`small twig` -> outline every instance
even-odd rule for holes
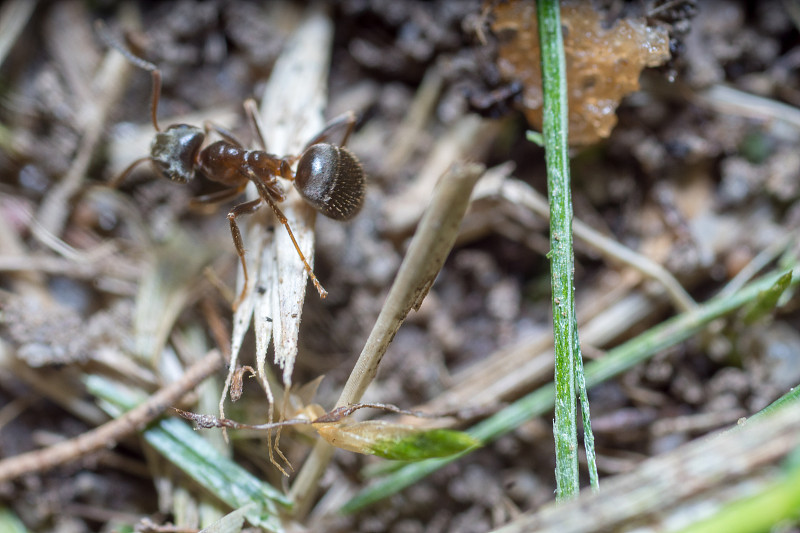
[[[212,350],[203,359],[192,365],[179,380],[161,389],[147,401],[121,416],[77,437],[46,448],[6,458],[0,461],[0,483],[11,480],[26,474],[45,471],[74,460],[91,453],[114,445],[125,436],[141,429],[148,423],[159,416],[169,407],[179,402],[184,395],[192,390],[201,382],[219,370],[223,364],[223,360],[218,350]]]
[[[262,424],[251,424],[239,422],[231,419],[218,417],[214,415],[196,413],[176,408],[171,408],[180,416],[195,423],[197,427],[203,429],[220,428],[243,429],[261,431],[268,431],[296,425],[331,424],[340,422],[357,411],[365,408],[382,410],[388,412],[422,418],[440,418],[446,416],[453,416],[453,413],[441,414],[428,413],[404,409],[390,404],[372,402],[352,404],[338,407],[313,419],[307,418],[296,418],[275,422],[270,422]]]
[[[673,9],[683,3],[687,0],[671,0],[657,6],[654,6],[646,12],[646,17],[654,17],[671,9]]]
[[[749,414],[744,408],[728,408],[723,410],[714,410],[709,412],[658,419],[654,421],[650,428],[650,432],[653,436],[658,437],[690,433],[700,434],[706,433],[726,425],[733,424]]]
[[[169,524],[158,524],[149,518],[142,518],[137,524],[135,530],[138,533],[197,533],[202,530],[197,529],[199,528],[182,527]]]
[[[26,410],[33,401],[33,399],[29,397],[20,397],[8,403],[1,408],[0,409],[0,431],[2,431],[5,426]]]
[[[249,424],[236,421],[231,419],[218,417],[214,415],[194,413],[176,408],[172,408],[176,413],[182,417],[193,422],[197,427],[202,429],[223,428],[227,428],[240,430],[244,429],[260,431],[269,431],[287,426],[300,425],[308,425],[312,422],[306,418],[298,419],[290,419],[278,422],[272,422],[261,424]]]

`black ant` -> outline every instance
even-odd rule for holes
[[[301,155],[279,157],[262,150],[247,150],[227,131],[208,122],[201,128],[185,124],[175,124],[162,131],[158,124],[157,111],[161,89],[161,72],[154,64],[134,55],[110,36],[100,22],[97,27],[105,41],[119,51],[136,66],[152,73],[152,86],[151,119],[157,132],[151,144],[150,155],[136,160],[111,182],[113,186],[119,185],[141,162],[150,161],[158,174],[179,183],[188,183],[198,174],[226,186],[224,190],[194,198],[195,203],[217,203],[231,199],[241,194],[249,183],[253,182],[258,192],[259,198],[234,206],[227,215],[236,249],[240,259],[244,276],[244,288],[233,306],[235,310],[244,298],[249,283],[242,237],[236,220],[239,216],[252,213],[268,203],[279,221],[284,225],[305,267],[321,298],[327,298],[327,292],[321,285],[299,247],[286,218],[276,204],[285,200],[286,194],[277,176],[292,182],[299,193],[315,210],[332,219],[344,221],[353,218],[363,206],[366,181],[362,166],[356,156],[344,146],[355,125],[355,114],[348,113],[334,119],[306,145]],[[334,130],[345,129],[339,145],[326,143]],[[202,147],[211,130],[215,131],[224,139]],[[253,110],[249,108],[249,116],[259,132]],[[298,161],[295,172],[290,167]]]

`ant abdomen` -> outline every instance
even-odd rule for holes
[[[163,176],[180,183],[186,183],[192,180],[195,174],[195,161],[205,138],[205,133],[201,128],[184,124],[170,125],[165,131],[157,132],[151,144],[151,151],[150,158],[156,171]]]
[[[335,220],[348,220],[356,215],[362,207],[365,194],[365,176],[361,163],[351,151],[344,147],[323,143],[310,146],[303,154],[296,169],[294,185],[302,197],[320,213]]]

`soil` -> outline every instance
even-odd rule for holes
[[[0,356],[0,459],[81,435],[108,420],[84,387],[82,376],[98,373],[154,392],[183,372],[174,353],[196,346],[227,348],[209,323],[209,313],[222,318],[228,336],[238,260],[224,216],[233,204],[193,210],[190,198],[218,190],[205,179],[184,186],[156,178],[144,164],[111,195],[104,185],[145,152],[151,135],[149,74],[133,67],[97,95],[108,53],[93,24],[101,18],[132,52],[159,66],[164,81],[158,111],[161,124],[219,119],[249,146],[255,141],[240,103],[261,93],[275,61],[306,8],[305,3],[181,0],[155,3],[39,2],[2,61],[0,140]],[[606,24],[633,16],[669,31],[671,60],[640,75],[641,90],[622,98],[609,138],[571,151],[575,218],[667,268],[698,303],[709,299],[756,260],[772,266],[796,258],[800,208],[800,21],[787,1],[625,2],[610,0],[594,5]],[[455,159],[480,162],[546,196],[544,150],[528,140],[521,81],[505,78],[497,63],[498,37],[491,30],[492,4],[471,0],[407,1],[341,0],[329,6],[334,28],[326,118],[353,109],[360,119],[348,145],[361,161],[369,181],[365,207],[351,223],[317,218],[314,272],[331,294],[323,302],[309,284],[293,381],[300,385],[325,375],[313,402],[332,408],[381,309],[431,190],[419,182],[441,147],[451,147],[443,172]],[[461,235],[420,310],[411,314],[396,335],[364,400],[438,410],[509,403],[552,379],[551,371],[520,377],[516,368],[508,371],[509,385],[479,381],[494,359],[513,349],[531,349],[530,357],[552,357],[547,347],[533,349],[551,328],[547,220],[506,198],[476,198],[462,223]],[[734,316],[589,391],[601,478],[634,470],[643,461],[758,411],[800,382],[800,314],[796,296],[753,325]],[[388,499],[347,518],[313,515],[307,525],[329,531],[484,532],[554,500],[552,414],[533,420]],[[197,488],[179,476],[152,478],[158,459],[132,434],[115,447],[83,456],[56,468],[0,483],[0,500],[32,531],[101,531],[177,521],[180,498],[198,498]],[[601,358],[605,351],[679,312],[656,281],[576,238],[577,313],[582,326],[626,298],[645,297],[644,312],[618,319],[607,335],[583,337],[585,357]],[[142,361],[132,340],[142,281],[155,263],[169,269],[156,289],[171,295],[170,280],[185,293],[166,338],[172,359]],[[320,497],[365,486],[364,468],[383,461],[339,450],[319,485]],[[292,484],[265,460],[263,435],[247,436],[231,447],[237,461],[280,487]],[[232,417],[258,423],[265,410],[262,390],[250,379]],[[311,446],[306,438],[285,432],[281,447],[297,473]],[[53,193],[87,156],[65,198]],[[241,354],[252,365],[251,339]],[[414,109],[423,109],[420,122],[412,123]],[[212,395],[223,387],[219,374]]]

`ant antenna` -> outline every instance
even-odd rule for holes
[[[161,89],[161,76],[160,71],[154,64],[135,55],[115,38],[102,20],[95,21],[95,28],[102,41],[108,46],[115,49],[119,52],[130,62],[134,65],[146,71],[151,72],[153,88],[152,89],[153,94],[151,106],[151,116],[154,127],[159,133],[161,130],[157,121],[157,110]]]

